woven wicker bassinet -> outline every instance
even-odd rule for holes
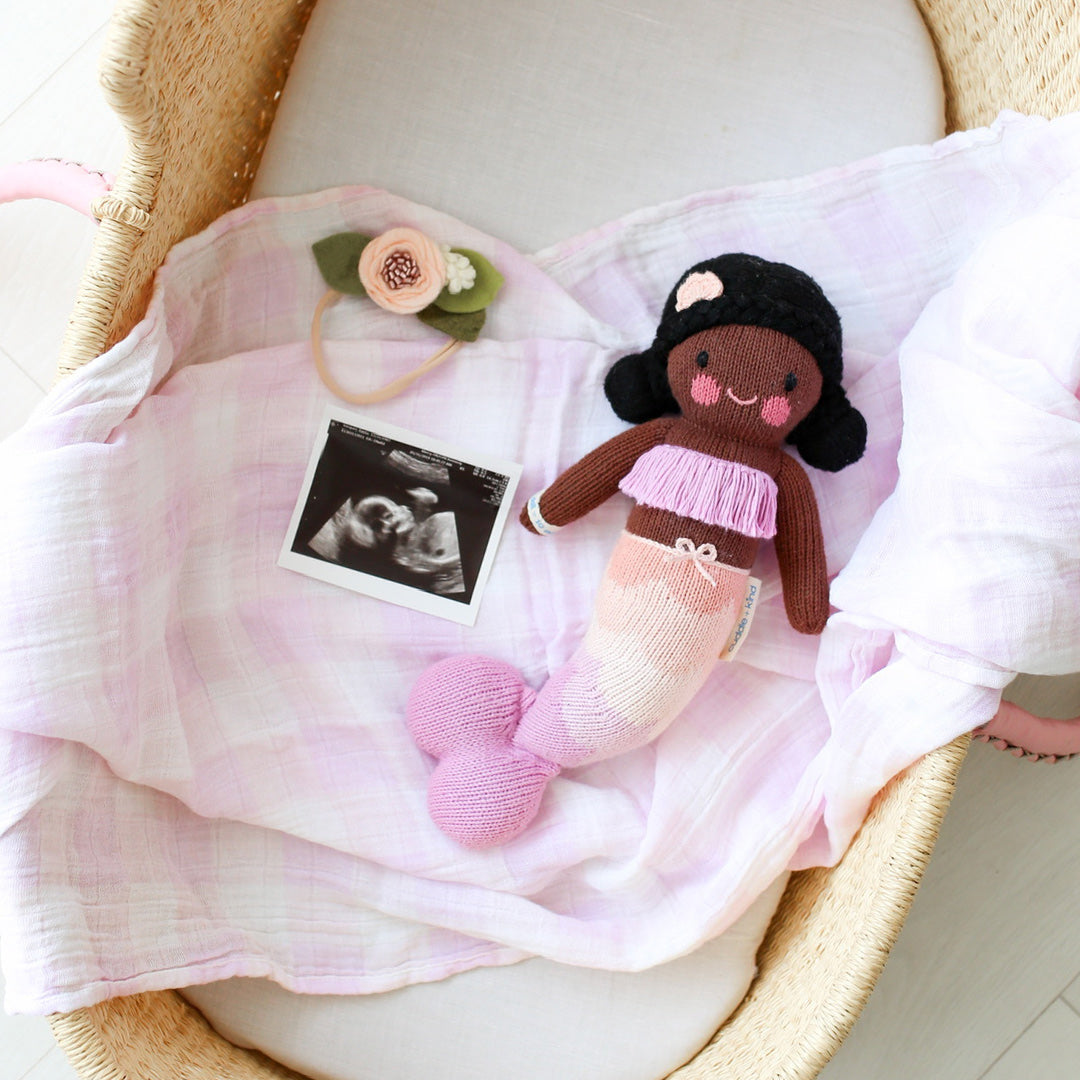
[[[247,199],[284,81],[315,0],[119,0],[102,64],[102,85],[126,132],[129,150],[113,189],[95,208],[101,224],[63,344],[59,372],[68,373],[120,340],[140,318],[147,304],[153,275],[173,245]],[[675,1073],[672,1080],[810,1080],[837,1050],[865,1003],[905,919],[934,843],[967,747],[965,738],[930,755],[882,791],[849,851],[837,867],[794,874],[759,955],[760,972],[742,1005],[695,1058]],[[1080,0],[917,0],[935,42],[944,76],[949,131],[985,125],[1003,108],[1051,117],[1080,109]],[[297,1075],[259,1054],[237,1049],[217,1035],[197,1011],[172,991],[140,994],[50,1018],[55,1036],[84,1080],[236,1080]]]

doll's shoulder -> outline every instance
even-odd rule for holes
[[[766,474],[776,480],[784,465],[784,459],[790,457],[777,447],[752,443],[722,434],[675,416],[674,422],[664,433],[664,444],[692,452],[686,456],[704,459],[713,459],[718,462]]]
[[[621,447],[623,453],[632,456],[642,456],[652,449],[670,442],[671,433],[679,418],[675,416],[664,416],[640,423],[624,430],[612,438],[605,445]]]

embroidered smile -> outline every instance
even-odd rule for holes
[[[752,398],[747,400],[741,400],[730,387],[726,391],[727,396],[732,400],[739,405],[744,406],[752,405],[758,401],[758,395],[756,395]]]
[[[715,405],[721,398],[722,394],[720,385],[711,377],[705,373],[701,373],[694,378],[691,387],[691,395],[694,401],[705,406]],[[734,392],[732,388],[727,388],[725,392],[730,399],[740,406],[747,406],[755,404],[759,399],[758,395],[746,400],[739,398]]]

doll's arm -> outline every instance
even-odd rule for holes
[[[619,483],[642,454],[661,443],[676,418],[666,416],[637,425],[620,433],[593,450],[565,471],[543,491],[539,508],[543,521],[556,528],[568,524],[595,509],[617,492]],[[526,505],[520,516],[521,524],[530,531],[536,533]]]
[[[802,466],[791,456],[784,454],[778,478],[778,516],[775,543],[779,564],[786,611],[791,625],[800,632],[808,634],[821,634],[829,614],[829,589],[823,540],[816,499],[808,477]]]

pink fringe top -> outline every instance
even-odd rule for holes
[[[620,484],[621,490],[641,505],[664,510],[711,525],[731,529],[751,538],[768,539],[776,535],[777,485],[770,475],[748,466],[714,457],[688,448],[665,444],[651,449],[641,456]]]

